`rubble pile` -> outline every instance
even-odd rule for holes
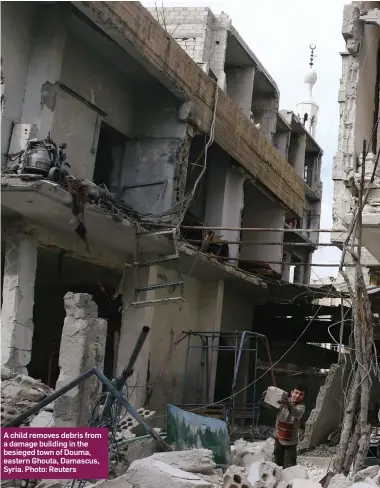
[[[112,480],[98,482],[91,487],[102,488],[106,483],[108,488],[155,488],[159,486],[170,486],[170,488],[321,488],[320,480],[326,475],[327,470],[306,462],[290,468],[284,469],[272,462],[273,447],[274,439],[251,443],[239,438],[231,448],[232,454],[232,465],[223,470],[215,464],[211,450],[204,449],[194,449],[186,451],[165,452],[155,453],[143,458],[134,460],[122,475]],[[361,471],[349,479],[342,475],[335,475],[330,482],[329,488],[372,488],[380,485],[380,466],[373,466]],[[151,447],[155,444],[152,439]]]
[[[11,420],[35,405],[54,391],[39,381],[25,375],[17,373],[12,373],[9,369],[5,367],[1,369],[1,427]],[[40,425],[35,425],[36,415],[27,421],[22,425],[43,426],[47,426],[50,424]],[[48,417],[51,418],[51,413],[46,406],[45,411],[41,411],[39,415],[40,419],[44,414],[48,423]]]
[[[245,427],[237,426],[233,426],[231,433],[231,438],[234,439],[242,438],[246,440],[265,440],[274,435],[274,426],[259,425],[255,426],[249,425],[251,426],[243,426]]]
[[[306,451],[302,453],[303,456],[316,457],[332,457],[336,455],[338,450],[338,446],[331,446],[327,444],[322,444],[310,450]]]

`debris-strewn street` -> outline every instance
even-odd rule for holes
[[[1,455],[2,488],[191,488],[370,488],[380,483],[380,2],[330,2],[329,7],[310,0],[264,4],[242,0],[210,2],[160,2],[79,1],[19,2],[11,0],[1,4]]]

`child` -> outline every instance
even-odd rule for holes
[[[304,385],[298,384],[291,392],[290,397],[286,396],[278,403],[281,405],[277,415],[275,429],[275,446],[274,453],[275,463],[279,466],[286,468],[297,465],[297,449],[300,420],[305,411],[305,406],[303,402],[306,394],[306,389]]]

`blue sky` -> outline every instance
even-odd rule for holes
[[[333,184],[331,177],[333,158],[336,152],[338,139],[339,109],[337,100],[341,73],[341,57],[339,53],[346,49],[341,33],[341,29],[344,4],[350,2],[338,0],[331,1],[323,0],[318,1],[306,0],[273,0],[266,3],[255,0],[215,1],[172,1],[166,0],[163,6],[208,6],[215,13],[225,12],[232,20],[234,26],[277,83],[280,91],[280,108],[294,110],[297,103],[302,99],[305,88],[303,78],[308,69],[309,55],[309,44],[316,43],[315,69],[319,77],[313,92],[315,100],[320,107],[316,138],[324,153],[322,171],[322,178],[324,187],[321,226],[329,229],[332,225],[332,200]],[[323,248],[314,253],[314,262],[323,263],[338,262],[340,254],[336,248]],[[313,268],[312,279],[337,274],[337,268]],[[143,1],[143,6],[150,7],[155,5],[154,1]],[[323,234],[321,241],[328,241],[329,235]],[[162,6],[162,2],[157,2],[158,7]]]

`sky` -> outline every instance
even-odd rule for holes
[[[333,183],[331,178],[333,159],[336,153],[338,140],[339,117],[338,94],[342,66],[340,52],[345,51],[345,45],[341,32],[344,5],[349,0],[274,0],[265,3],[257,0],[209,1],[198,0],[178,1],[164,0],[163,7],[184,6],[207,6],[216,14],[224,12],[231,18],[234,26],[248,45],[277,83],[280,91],[280,108],[294,110],[303,97],[306,90],[303,80],[308,68],[310,53],[309,44],[316,44],[314,68],[318,75],[318,79],[313,91],[314,99],[319,105],[319,116],[315,139],[324,151],[322,166],[323,196],[321,220],[321,228],[332,228],[332,205]],[[341,253],[335,247],[317,249],[313,258],[313,263],[338,263]],[[312,280],[337,275],[337,268],[320,268],[313,267]],[[155,1],[142,1],[145,7],[155,7]],[[321,234],[321,242],[327,242],[330,234]],[[162,6],[162,2],[157,2],[158,7]]]

